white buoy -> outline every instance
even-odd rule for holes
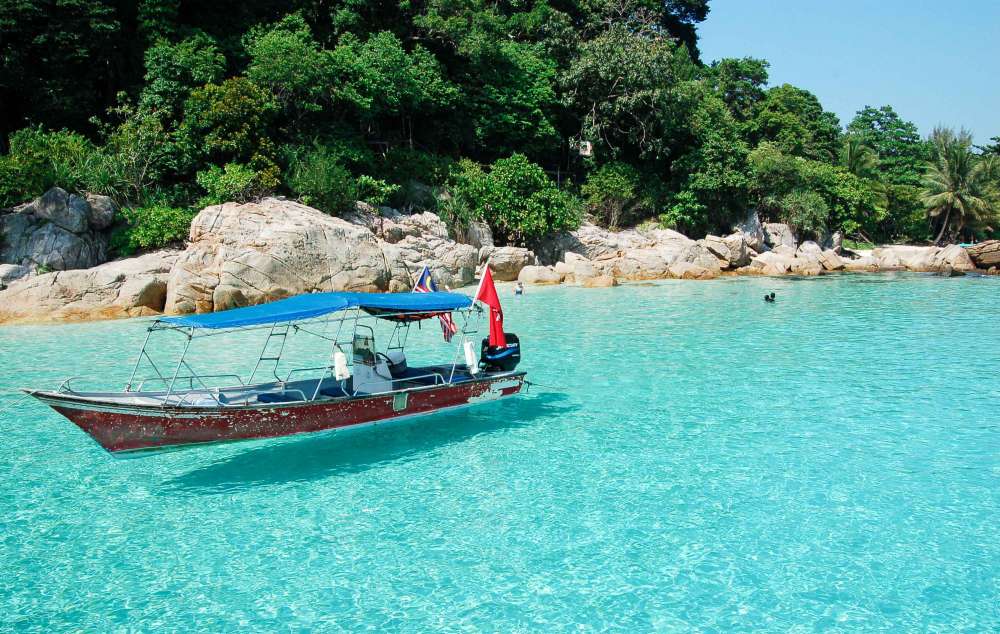
[[[351,374],[347,359],[346,354],[339,350],[336,350],[333,355],[335,379],[338,381],[343,381],[350,378]]]
[[[464,349],[465,361],[470,373],[475,374],[479,372],[478,362],[475,351],[473,341],[465,341],[463,347]]]

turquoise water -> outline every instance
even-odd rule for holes
[[[365,431],[194,449],[134,460],[113,460],[66,420],[31,402],[0,416],[0,629],[33,631],[204,630],[576,631],[885,630],[987,631],[1000,629],[1000,326],[1000,278],[958,278],[900,275],[670,282],[606,289],[532,288],[519,300],[504,292],[508,329],[520,333],[530,378],[541,384],[521,399]],[[89,373],[118,386],[144,333],[142,321],[0,328],[0,388],[52,384],[64,376]],[[241,360],[249,347],[220,339],[211,352],[227,364]],[[428,341],[441,339],[436,324],[417,334]],[[774,306],[760,300],[771,289],[779,296]]]

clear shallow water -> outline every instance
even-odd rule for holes
[[[117,462],[61,417],[32,402],[0,415],[0,630],[244,629],[565,631],[894,629],[983,631],[1000,629],[1000,324],[1000,279],[901,275],[658,283],[599,290],[530,288],[520,300],[505,294],[508,329],[520,334],[530,379],[553,388],[533,388],[526,398],[354,433],[209,447]],[[139,321],[0,328],[0,388],[52,384],[65,376],[92,372],[113,386],[123,383],[145,330]],[[219,339],[213,352],[225,363],[241,361],[250,347]],[[435,324],[418,335],[430,341],[441,338]],[[774,306],[760,300],[766,289],[779,294]]]

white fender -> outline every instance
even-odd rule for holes
[[[473,341],[465,341],[463,345],[464,351],[465,361],[470,373],[476,375],[479,371],[478,360],[475,351]]]
[[[338,381],[343,381],[348,379],[351,377],[351,373],[347,359],[346,354],[339,350],[336,350],[333,355],[335,379]]]

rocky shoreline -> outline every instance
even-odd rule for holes
[[[108,229],[115,211],[112,201],[97,197],[77,197],[56,188],[35,201],[11,210],[0,218],[0,323],[68,321],[214,311],[272,300],[300,293],[336,290],[379,291],[409,291],[414,274],[427,265],[440,286],[454,288],[472,284],[488,260],[498,281],[520,281],[526,284],[572,284],[584,287],[608,287],[623,281],[666,279],[710,280],[725,275],[820,275],[841,272],[917,271],[959,275],[978,270],[995,273],[1000,265],[1000,240],[969,247],[884,246],[870,251],[847,251],[836,234],[823,242],[799,241],[787,224],[762,224],[754,212],[730,234],[694,240],[672,230],[634,229],[614,232],[590,224],[549,238],[534,251],[518,247],[494,246],[488,227],[478,223],[451,237],[444,222],[433,213],[404,214],[359,203],[355,213],[338,219],[296,202],[275,198],[244,204],[229,203],[205,208],[194,219],[185,248],[162,250],[104,263]]]

